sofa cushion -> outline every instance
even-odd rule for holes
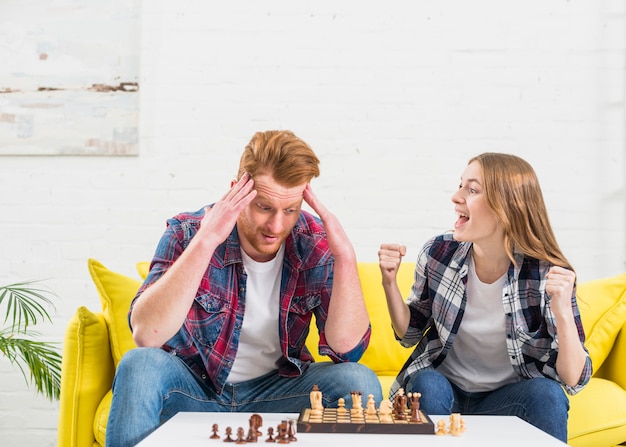
[[[615,382],[621,387],[626,390],[626,336],[626,319],[617,337],[609,355],[606,359],[601,368],[594,372],[594,376],[606,379]]]
[[[105,446],[106,434],[106,429],[108,422],[108,418],[112,401],[112,390],[109,390],[105,396],[102,399],[95,412],[93,423],[93,431],[95,438],[96,442],[101,446]]]
[[[109,335],[104,317],[101,313],[93,313],[85,307],[79,307],[67,326],[65,334],[63,350],[60,414],[58,433],[58,445],[72,447],[93,445],[94,435],[92,429],[93,415],[101,400],[110,388],[114,373],[113,362],[109,350],[102,348],[109,345]]]
[[[577,394],[569,396],[570,402],[570,409],[568,423],[568,444],[573,447],[591,447],[616,445],[626,440],[626,391],[613,382],[598,378],[592,378],[586,387]]]
[[[146,278],[149,271],[150,266],[150,262],[145,261],[141,261],[141,262],[136,263],[136,269],[142,279]]]
[[[384,292],[382,285],[382,279],[379,263],[359,263],[358,268],[360,279],[369,316],[372,327],[372,332],[369,346],[359,362],[366,365],[378,375],[391,375],[395,377],[411,354],[414,348],[404,348],[395,338]],[[408,297],[413,282],[415,263],[402,263],[397,275],[397,282],[403,297]]]
[[[136,347],[128,323],[128,314],[131,302],[140,286],[140,281],[110,270],[95,259],[89,259],[88,264],[90,273],[100,295],[104,317],[108,326],[111,351],[116,368],[125,352]]]
[[[359,362],[369,367],[380,377],[384,395],[386,395],[393,380],[412,352],[412,348],[404,348],[395,340],[390,318],[382,285],[382,278],[378,263],[369,263],[359,262],[358,271],[366,305],[372,327],[372,331],[369,345]],[[408,296],[413,281],[414,263],[402,263],[397,277],[398,285],[404,297]],[[317,361],[323,361],[328,359],[319,355],[317,347],[319,340],[319,336],[313,324],[306,341],[307,346]]]
[[[609,278],[594,280],[579,284],[577,290],[577,300],[586,336],[586,345],[593,363],[594,372],[599,369],[612,348],[617,335],[624,324],[626,313],[626,273]]]

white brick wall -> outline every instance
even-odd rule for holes
[[[624,3],[614,0],[600,2],[555,0],[504,2],[495,0],[402,2],[324,1],[207,2],[200,0],[142,2],[141,144],[138,158],[0,157],[0,282],[44,277],[60,297],[54,326],[41,329],[50,340],[61,341],[65,325],[78,305],[101,308],[86,267],[87,257],[95,257],[112,269],[135,276],[134,262],[150,258],[166,218],[178,211],[196,209],[222,196],[236,170],[240,151],[256,130],[290,128],[310,143],[322,159],[322,176],[312,183],[318,195],[341,218],[361,260],[374,261],[381,242],[398,241],[409,245],[408,259],[413,260],[425,239],[451,227],[454,218],[449,198],[469,157],[484,151],[514,152],[535,165],[561,246],[584,281],[625,272],[626,210],[624,140]],[[55,446],[58,404],[49,403],[25,386],[20,374],[5,361],[0,361],[0,446]]]

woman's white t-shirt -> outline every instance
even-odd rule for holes
[[[505,317],[502,302],[503,287],[506,281],[506,273],[493,283],[489,284],[481,282],[476,273],[473,259],[470,259],[467,286],[467,301],[462,321],[451,348],[443,362],[438,366],[437,370],[445,375],[449,380],[462,389],[469,392],[491,391],[509,383],[518,382],[520,378],[513,369],[507,353],[505,325]]]

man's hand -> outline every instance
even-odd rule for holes
[[[303,198],[319,216],[324,225],[330,250],[335,258],[331,296],[325,328],[325,333],[328,344],[336,353],[345,353],[353,349],[360,341],[368,329],[369,319],[362,292],[356,261],[356,255],[349,239],[335,215],[330,212],[318,199],[308,184],[303,192]]]
[[[336,216],[327,209],[325,205],[321,202],[313,192],[310,184],[308,184],[303,192],[303,197],[306,203],[315,211],[322,221],[326,230],[329,247],[335,258],[339,258],[348,255],[355,258],[353,247],[348,237]]]
[[[401,262],[406,253],[406,246],[397,244],[382,244],[378,253],[380,270],[383,278],[383,283],[391,283],[395,281],[399,268]]]
[[[224,241],[232,230],[240,213],[255,198],[254,181],[245,173],[238,182],[232,184],[231,189],[211,208],[206,207],[199,231],[181,255],[161,278],[145,290],[136,302],[130,318],[133,329],[133,339],[138,346],[160,347],[177,332],[183,323],[192,304],[215,247]]]
[[[204,233],[216,238],[217,245],[222,242],[227,238],[236,222],[239,215],[243,209],[251,203],[257,193],[254,189],[254,181],[248,173],[244,173],[241,177],[222,198],[211,207],[205,207],[205,214],[201,222],[199,233]]]

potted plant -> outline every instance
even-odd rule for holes
[[[5,308],[5,317],[3,323],[0,327],[0,352],[14,365],[20,368],[27,383],[34,384],[37,392],[42,394],[51,400],[58,400],[60,392],[61,368],[61,355],[54,343],[35,340],[39,334],[30,327],[46,320],[52,322],[47,309],[54,306],[51,298],[54,294],[36,281],[27,281],[8,285],[0,286],[0,311]]]

